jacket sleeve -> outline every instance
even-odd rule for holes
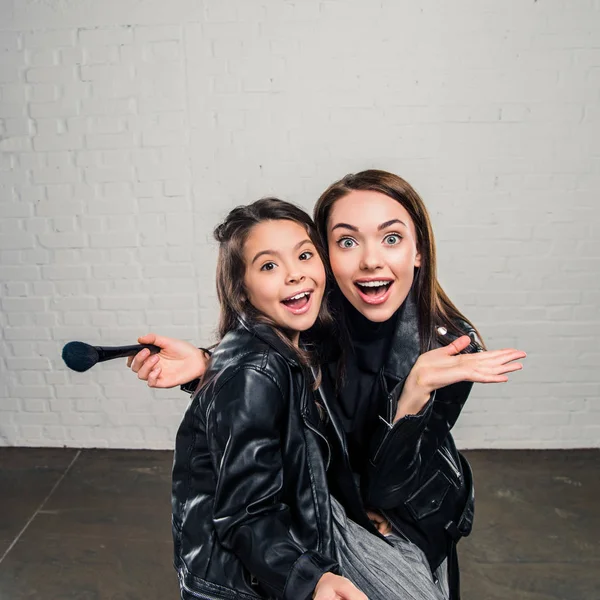
[[[304,548],[291,537],[289,530],[291,519],[290,508],[282,501],[283,469],[280,436],[286,420],[287,402],[274,379],[254,367],[243,367],[221,386],[207,412],[207,434],[211,456],[217,477],[213,514],[214,527],[220,543],[227,549],[236,554],[246,567],[274,597],[289,600],[302,600],[310,598],[320,577],[327,571],[339,572],[336,563],[313,550]]]
[[[421,480],[422,471],[427,469],[429,462],[436,451],[441,446],[457,420],[473,386],[472,382],[463,381],[435,390],[427,403],[417,415],[408,415],[393,424],[380,423],[378,432],[373,438],[375,442],[371,454],[364,492],[365,500],[369,505],[385,509],[393,508],[404,502],[417,488]],[[480,352],[483,348],[476,336],[476,332],[467,323],[460,321],[457,326],[473,339],[471,343],[462,353]],[[393,398],[397,401],[400,397],[404,382],[393,391]],[[448,342],[458,336],[449,335],[444,341]]]
[[[201,378],[196,378],[188,382],[181,385],[180,386],[181,391],[191,394],[195,393],[201,381]],[[210,349],[202,347],[198,347],[202,352],[210,358],[213,355]]]
[[[407,415],[391,426],[381,421],[380,432],[373,438],[376,442],[372,450],[368,468],[366,488],[362,491],[367,505],[384,509],[393,508],[401,504],[416,491],[422,479],[422,472],[427,469],[430,459],[441,445],[456,422],[472,387],[471,382],[461,382],[435,390],[427,403],[417,415]]]

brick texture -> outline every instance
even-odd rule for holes
[[[82,375],[66,370],[59,355],[63,344],[73,339],[108,345],[127,344],[149,330],[202,343],[212,342],[217,313],[211,228],[231,207],[272,193],[310,208],[326,185],[348,172],[376,166],[402,175],[422,193],[431,212],[437,239],[440,278],[450,296],[479,327],[489,347],[517,346],[528,351],[527,368],[507,385],[476,386],[455,431],[461,447],[546,448],[600,446],[600,49],[600,2],[593,0],[406,2],[244,0],[192,2],[147,0],[141,12],[137,0],[67,3],[58,1],[6,0],[0,14],[0,445],[170,448],[188,397],[177,390],[151,391],[119,362],[105,363]]]

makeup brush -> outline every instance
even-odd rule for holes
[[[151,344],[141,344],[125,346],[110,347],[94,346],[78,341],[73,341],[66,344],[63,348],[62,357],[67,366],[71,369],[78,372],[84,372],[93,367],[96,363],[123,357],[133,356],[143,349],[146,348],[150,350],[151,354],[160,353],[161,347]]]

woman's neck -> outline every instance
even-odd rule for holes
[[[347,299],[343,298],[344,310],[346,317],[346,321],[352,339],[364,342],[368,342],[381,339],[393,334],[395,327],[399,310],[395,311],[391,317],[387,320],[382,322],[375,322],[370,320],[357,310]]]

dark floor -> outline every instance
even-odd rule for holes
[[[0,448],[0,600],[169,600],[178,598],[176,578],[171,564],[170,507],[171,452]],[[479,451],[467,453],[474,469],[477,488],[477,509],[474,533],[460,544],[464,600],[600,600],[600,451]]]

